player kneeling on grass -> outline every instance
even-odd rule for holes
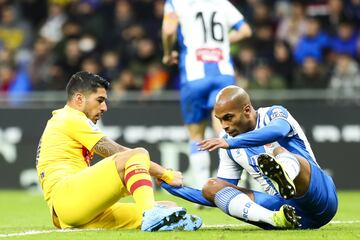
[[[109,82],[97,75],[86,72],[78,72],[72,76],[67,86],[67,103],[64,108],[53,111],[52,117],[48,122],[40,140],[37,152],[36,162],[39,179],[43,192],[51,213],[54,225],[59,228],[82,228],[127,229],[140,228],[144,231],[168,231],[178,229],[192,231],[200,228],[202,221],[199,217],[187,214],[185,208],[155,202],[152,185],[151,176],[161,180],[173,186],[179,186],[183,183],[181,173],[168,170],[151,161],[147,150],[140,148],[130,149],[120,145],[105,136],[95,125],[107,109],[106,101]],[[130,194],[134,197],[135,203],[118,203],[119,199]],[[95,153],[105,158],[90,167],[90,161]]]
[[[216,179],[210,179],[201,191],[186,187],[175,187],[162,183],[163,187],[173,194],[194,202],[209,206],[215,206],[234,217],[266,229],[283,229],[300,228],[305,229],[318,228],[328,223],[336,214],[338,203],[336,189],[332,179],[319,166],[308,141],[299,124],[285,108],[281,106],[266,107],[255,110],[252,106],[249,95],[242,88],[235,86],[230,86],[225,88],[218,94],[214,110],[216,116],[220,121],[224,130],[223,137],[205,140],[199,144],[199,149],[212,151],[220,148],[220,163]],[[266,193],[254,191],[238,187],[237,184],[244,169],[260,183]]]

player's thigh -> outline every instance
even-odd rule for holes
[[[224,88],[228,86],[236,84],[235,83],[235,79],[234,77],[229,75],[224,75],[226,76],[218,76],[213,78],[213,83],[211,91],[209,93],[207,103],[207,108],[213,108],[215,104],[217,94]]]
[[[208,119],[210,115],[209,111],[206,106],[208,97],[207,98],[208,92],[206,87],[200,85],[202,84],[207,85],[205,80],[197,80],[186,84],[181,87],[180,94],[180,102],[183,119],[185,124],[195,124]]]
[[[253,191],[254,197],[254,202],[263,207],[272,211],[277,210],[279,210],[282,205],[285,204],[285,199],[278,195],[271,195],[263,192]]]
[[[118,201],[122,197],[128,195],[128,192],[121,181],[116,168],[113,156],[104,159],[98,163],[75,174],[64,179],[56,185],[52,197],[52,201],[54,209],[60,220],[64,224],[72,226],[82,225],[90,221],[102,212]]]
[[[142,218],[142,211],[136,207],[136,204],[132,203],[116,203],[107,209],[90,222],[86,224],[81,226],[81,228],[91,228],[112,229],[130,229],[139,228],[141,224]]]
[[[328,223],[335,215],[337,211],[338,206],[338,202],[336,190],[335,186],[332,179],[322,170],[317,166],[315,164],[311,164],[311,177],[309,187],[307,192],[303,196],[296,198],[287,200],[287,203],[294,206],[299,213],[302,217],[302,224],[304,228],[318,228]]]

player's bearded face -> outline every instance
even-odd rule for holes
[[[85,99],[84,111],[83,111],[88,118],[94,123],[95,123],[102,117],[103,113],[107,111],[107,107],[106,102],[107,97],[106,90],[103,88],[98,88],[96,92],[95,93],[91,93],[85,96],[86,101]]]
[[[216,117],[221,121],[222,127],[230,136],[236,136],[240,134],[248,131],[248,120],[244,113],[245,112],[240,111],[237,105],[230,104],[226,104],[221,106],[218,106],[220,105],[214,107]]]

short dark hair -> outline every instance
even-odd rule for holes
[[[72,75],[66,87],[67,97],[68,101],[69,100],[73,97],[76,92],[80,92],[84,93],[91,92],[96,92],[98,88],[103,88],[108,89],[110,85],[110,82],[98,75],[84,71],[80,71]]]

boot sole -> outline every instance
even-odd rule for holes
[[[296,195],[296,190],[295,186],[292,181],[291,181],[282,167],[273,157],[267,154],[260,154],[257,160],[258,161],[258,165],[263,174],[272,180],[276,182],[279,188],[279,191],[280,195],[286,199],[292,198]]]

